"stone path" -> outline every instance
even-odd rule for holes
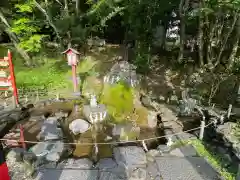
[[[93,162],[87,158],[77,159],[68,159],[56,165],[53,164],[40,167],[36,177],[32,178],[26,177],[24,173],[26,167],[15,162],[14,165],[12,160],[8,155],[8,162],[10,169],[13,173],[12,180],[17,180],[21,179],[26,180],[95,180],[219,180],[223,180],[215,170],[207,162],[203,157],[199,157],[194,149],[190,144],[183,147],[180,147],[170,151],[168,148],[163,145],[156,150],[151,150],[145,153],[141,147],[134,146],[122,147],[115,147],[114,150],[113,158],[109,158],[101,159],[97,164],[93,164]]]

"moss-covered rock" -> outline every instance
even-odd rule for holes
[[[132,113],[134,108],[134,101],[133,91],[135,91],[131,88],[122,83],[118,83],[120,84],[112,85],[105,85],[104,87],[100,101],[102,103],[106,105],[107,107],[108,113],[113,117],[113,121],[120,123],[126,121],[128,116],[129,117]]]

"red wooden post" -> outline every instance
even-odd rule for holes
[[[77,85],[78,87],[77,79],[76,66],[77,65],[72,65],[72,76],[73,80],[74,92],[77,92]]]
[[[10,74],[10,78],[12,85],[13,90],[13,94],[15,98],[16,104],[19,104],[19,102],[17,88],[15,79],[14,68],[12,61],[12,56],[10,50],[8,50],[8,58],[9,64]]]
[[[74,92],[77,92],[78,88],[77,74],[76,70],[78,62],[78,57],[77,57],[80,53],[77,51],[71,48],[68,48],[67,50],[63,52],[63,53],[67,55],[67,57],[68,65],[72,66],[72,78],[73,82]]]
[[[23,148],[26,149],[26,145],[24,137],[24,130],[22,125],[20,125],[20,141],[22,145]]]

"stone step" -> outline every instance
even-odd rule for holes
[[[158,174],[153,174],[150,176],[156,177],[160,174],[162,179],[165,180],[170,180],[174,179],[185,180],[189,179],[194,180],[205,180],[222,179],[217,171],[202,157],[156,157],[155,160],[155,169],[159,170],[158,171]],[[150,168],[154,169],[153,167]]]
[[[194,147],[191,145],[184,145],[186,146],[182,146],[174,149],[172,150],[171,150],[169,154],[174,156],[181,157],[194,157],[198,156],[198,154]]]

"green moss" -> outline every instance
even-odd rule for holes
[[[141,126],[148,126],[148,112],[147,108],[143,107],[138,107],[137,109],[136,107],[135,115],[133,116],[136,116],[132,118],[135,119],[136,119],[136,123]]]
[[[102,84],[101,80],[100,80],[95,76],[88,76],[90,77],[86,77],[85,81],[83,82],[82,91],[84,95],[91,94],[96,94],[94,95],[99,96],[102,90]]]
[[[105,104],[107,106],[108,112],[114,119],[115,121],[120,122],[126,121],[128,116],[129,116],[132,114],[134,106],[133,100],[134,98],[133,93],[133,89],[128,87],[124,84],[122,83],[118,83],[120,84],[112,85],[105,85],[102,95],[100,99],[101,103]]]

